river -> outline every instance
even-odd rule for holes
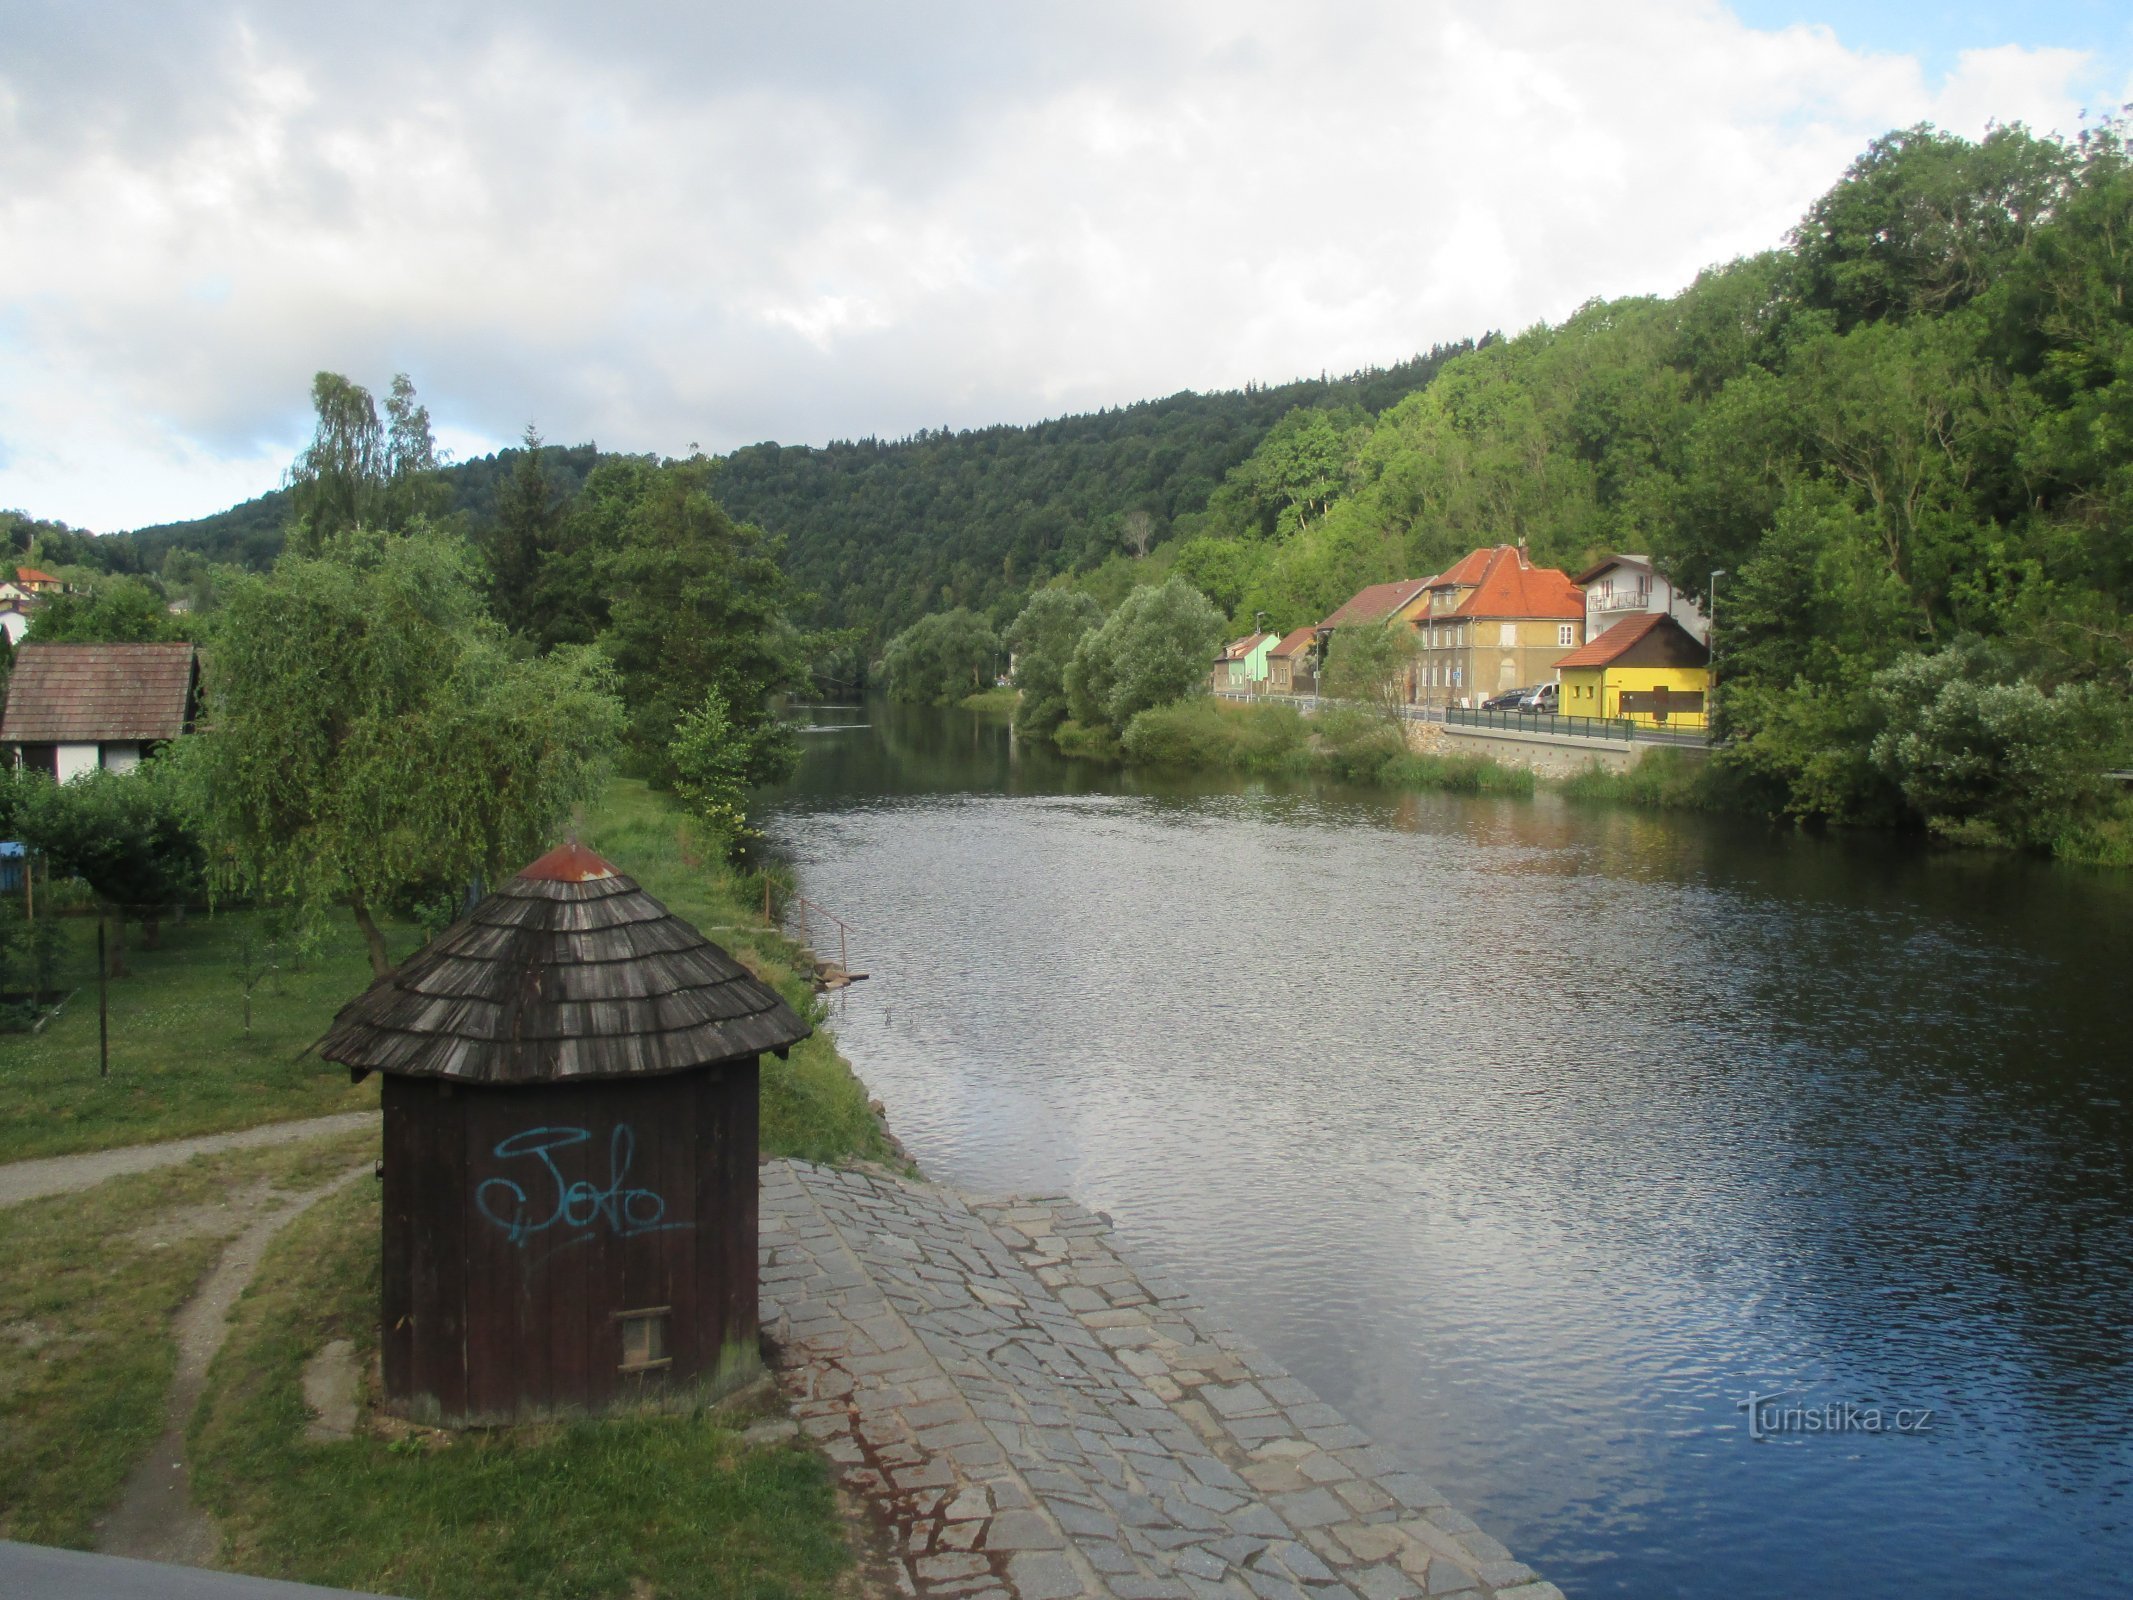
[[[929,1176],[980,1191],[1065,1191],[1108,1213],[1141,1261],[1181,1279],[1572,1596],[2121,1595],[2133,1579],[2133,1177],[2129,1175],[2133,880],[1874,837],[1816,839],[1747,822],[1528,800],[1419,795],[1207,776],[1162,780],[1065,761],[974,715],[877,705],[816,711],[797,777],[769,798],[769,827],[811,896],[856,926],[851,962],[872,976],[832,1005],[840,1042]]]

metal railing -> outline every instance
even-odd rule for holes
[[[1417,704],[1399,706],[1396,713],[1406,721],[1442,722],[1449,727],[1464,727],[1516,733],[1588,738],[1627,743],[1644,742],[1702,746],[1711,742],[1706,716],[1695,713],[1673,713],[1664,724],[1641,718],[1605,718],[1506,710],[1499,711]],[[1290,705],[1308,716],[1326,707],[1350,703],[1313,695],[1227,690],[1215,692],[1217,698],[1238,703],[1269,703]]]
[[[1664,723],[1628,718],[1605,718],[1512,710],[1494,711],[1453,707],[1441,711],[1447,727],[1469,727],[1510,732],[1588,738],[1628,743],[1640,741],[1700,745],[1710,742],[1705,718],[1700,714],[1674,714]]]

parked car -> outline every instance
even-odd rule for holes
[[[1559,703],[1559,686],[1554,682],[1524,692],[1520,697],[1517,709],[1536,714],[1552,714],[1557,711]]]
[[[1487,711],[1505,711],[1518,709],[1522,697],[1531,691],[1523,689],[1515,689],[1498,695],[1483,702],[1481,709]]]

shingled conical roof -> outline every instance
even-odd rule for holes
[[[537,861],[342,1010],[318,1048],[321,1056],[356,1069],[497,1085],[669,1074],[788,1048],[812,1031],[774,991],[595,853],[569,843]]]

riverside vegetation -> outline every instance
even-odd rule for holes
[[[1541,562],[1575,568],[1618,549],[1643,552],[1715,617],[1718,746],[1700,779],[1668,763],[1637,779],[1584,779],[1577,792],[1738,809],[1806,822],[1922,828],[1959,843],[2015,847],[2085,862],[2133,866],[2133,800],[2104,777],[2133,754],[2133,172],[2123,123],[2104,123],[2071,142],[2001,126],[1977,143],[1919,127],[1878,139],[1775,250],[1711,269],[1678,296],[1592,303],[1567,320],[1458,353],[1423,387],[1374,416],[1334,406],[1292,411],[1133,574],[1142,589],[1183,581],[1210,600],[1230,632],[1311,624],[1368,583],[1427,575],[1472,546],[1517,539]],[[1117,717],[1056,719],[1043,687],[1025,700],[1028,728],[1082,754],[1126,747]],[[1176,758],[1215,749],[1169,725],[1138,742]],[[1052,580],[1122,611],[1101,568]]]

